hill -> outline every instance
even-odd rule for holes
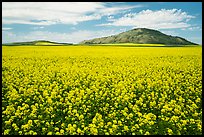
[[[123,32],[117,35],[108,36],[108,37],[97,38],[89,40],[85,40],[79,43],[82,44],[111,44],[123,43],[127,43],[146,44],[156,44],[175,45],[196,45],[198,44],[188,41],[182,37],[167,35],[159,31],[151,29],[143,28],[136,28],[138,29],[134,29],[124,32]]]
[[[36,41],[25,42],[21,42],[7,43],[3,44],[3,45],[16,46],[20,46],[27,45],[25,46],[29,45],[27,46],[32,45],[40,45],[38,46],[42,45],[46,45],[44,46],[48,45],[50,46],[54,45],[52,46],[57,45],[72,45],[72,43],[62,43],[54,42],[43,40],[40,40]]]

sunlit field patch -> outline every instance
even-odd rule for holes
[[[35,45],[64,45],[62,44],[53,43],[49,42],[36,42]]]
[[[84,46],[49,46],[16,46],[2,46],[2,134],[19,135],[81,135],[85,134],[98,135],[158,135],[177,135],[184,134],[191,135],[202,134],[202,47],[152,47],[138,48],[134,47]]]

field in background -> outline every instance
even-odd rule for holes
[[[35,134],[60,134],[64,135],[71,134],[120,134],[124,135],[131,134],[135,135],[144,134],[163,135],[170,134],[187,134],[189,135],[202,134],[202,47],[177,47],[173,48],[169,47],[143,47],[135,48],[137,47],[91,46],[14,46],[2,46],[2,134]]]
[[[76,44],[74,45],[81,46],[104,46],[102,47],[106,46],[121,47],[198,47],[201,45],[172,45],[158,44],[143,44],[129,43],[119,43],[117,44],[88,44],[84,45],[80,44]]]
[[[141,46],[146,47],[158,47],[159,45],[159,47],[163,46],[167,46],[163,44],[142,44],[128,43],[119,43],[117,44],[91,44],[89,45],[100,46],[116,46],[116,47],[120,46],[124,46],[125,48],[125,46],[130,47],[137,47]]]
[[[62,44],[55,43],[47,42],[36,42],[35,45],[64,45]]]

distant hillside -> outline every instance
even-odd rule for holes
[[[107,44],[128,43],[147,44],[156,44],[175,45],[198,45],[195,43],[193,43],[183,38],[176,36],[167,35],[159,31],[150,29],[142,28],[136,28],[138,29],[133,29],[125,32],[119,33],[121,34],[105,37],[92,39],[90,40],[85,40],[79,43],[82,44]]]
[[[2,45],[16,46],[18,46],[29,45],[27,46],[32,45],[40,45],[38,46],[43,45],[51,45],[49,46],[54,45],[52,46],[57,45],[72,45],[72,43],[62,43],[47,41],[43,40],[40,40],[36,41],[25,42],[21,42],[7,43]]]

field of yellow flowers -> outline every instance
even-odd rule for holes
[[[202,134],[202,47],[110,47],[105,47],[99,46],[95,47],[89,46],[43,46],[10,46],[2,46],[2,134],[5,135],[73,135],[77,134],[110,135],[138,135],[142,134],[149,135],[174,135],[187,134],[189,135]]]

